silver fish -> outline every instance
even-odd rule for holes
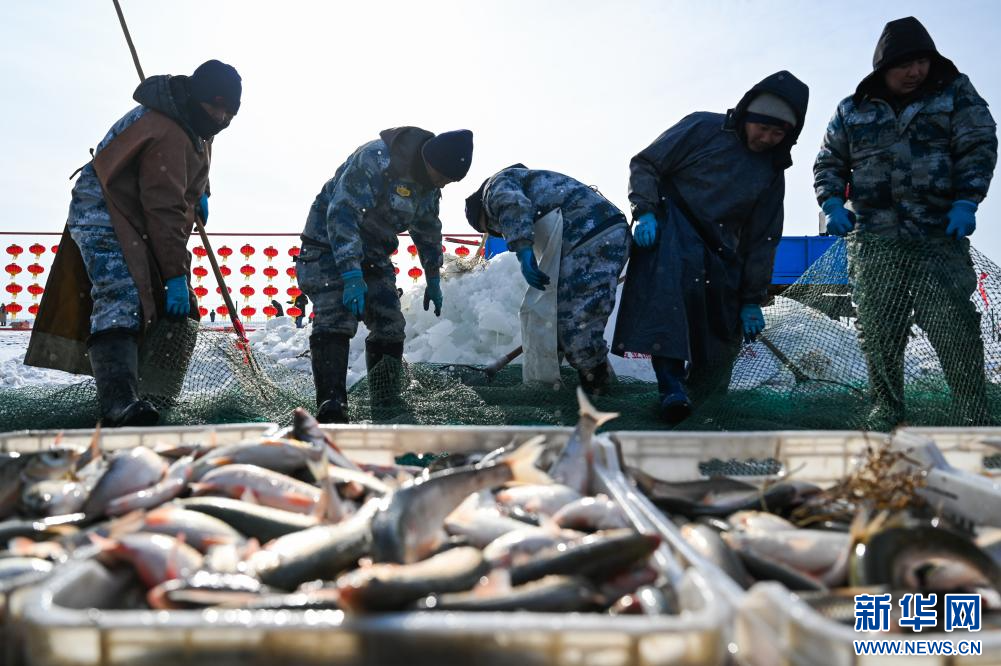
[[[606,413],[597,411],[587,398],[582,389],[578,386],[577,395],[579,407],[579,419],[574,431],[550,471],[550,475],[555,482],[569,486],[582,495],[588,494],[591,484],[591,470],[593,458],[593,437],[597,429],[605,423],[617,417],[619,413]]]
[[[93,517],[104,513],[108,503],[117,498],[150,487],[160,481],[166,471],[167,465],[161,457],[149,448],[141,446],[117,452],[111,458],[106,471],[101,477],[84,506],[84,512]]]
[[[313,513],[321,497],[321,491],[314,486],[285,475],[252,465],[237,464],[224,466],[213,470],[204,476],[200,482],[190,484],[192,494],[199,495],[213,493],[238,498],[250,491],[258,502],[263,505],[300,513]]]
[[[168,468],[162,480],[154,485],[132,493],[120,496],[108,503],[105,513],[110,516],[122,515],[131,511],[159,506],[180,495],[188,486],[194,465],[194,457],[190,455],[178,459]]]
[[[265,438],[257,440],[246,441],[215,448],[197,460],[192,476],[193,480],[197,481],[210,471],[221,466],[235,464],[250,464],[285,474],[289,474],[307,466],[308,461],[317,453],[313,445],[293,439]]]
[[[413,563],[422,559],[435,550],[444,538],[443,524],[446,517],[470,494],[486,488],[496,488],[512,481],[527,483],[545,483],[549,478],[534,465],[542,451],[543,435],[526,443],[509,455],[492,463],[447,469],[405,484],[381,501],[379,510],[372,524],[373,545],[372,554],[375,562]]]
[[[561,528],[588,531],[608,530],[629,527],[630,523],[619,506],[605,495],[582,498],[565,506],[554,515],[553,519]]]

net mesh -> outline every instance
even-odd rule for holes
[[[951,241],[918,242],[858,237],[836,243],[794,284],[776,296],[765,309],[767,330],[756,342],[742,346],[734,359],[720,359],[719,369],[692,416],[678,428],[686,430],[887,429],[898,424],[948,426],[993,424],[1001,410],[1001,328],[993,307],[1001,292],[997,267],[982,254]],[[148,336],[141,352],[141,392],[160,408],[164,425],[271,421],[288,424],[293,407],[316,408],[312,377],[256,351],[239,347],[234,335],[189,324],[161,325]],[[572,425],[577,422],[576,372],[564,366],[561,386],[527,386],[521,383],[521,367],[514,363],[489,378],[482,367],[399,362],[387,357],[349,392],[349,415],[352,422],[434,425]],[[93,427],[98,415],[93,379],[62,387],[33,386],[0,390],[1,429]],[[597,409],[621,413],[607,428],[624,430],[667,429],[657,417],[657,385],[619,377],[610,395],[594,399]]]

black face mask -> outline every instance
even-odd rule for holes
[[[199,102],[189,97],[187,103],[187,112],[189,123],[197,135],[206,140],[210,139],[227,127],[218,123],[206,112]]]

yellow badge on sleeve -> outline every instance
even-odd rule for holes
[[[403,197],[411,197],[411,190],[406,187],[407,186],[401,185],[397,185],[395,190],[397,194]]]

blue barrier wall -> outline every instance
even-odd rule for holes
[[[774,263],[772,285],[787,285],[795,283],[811,265],[839,240],[832,236],[784,236],[778,246]],[[506,242],[501,238],[491,237],[487,240],[484,256],[488,259],[507,250]],[[844,276],[824,281],[834,284],[847,284],[847,267],[845,266]]]

